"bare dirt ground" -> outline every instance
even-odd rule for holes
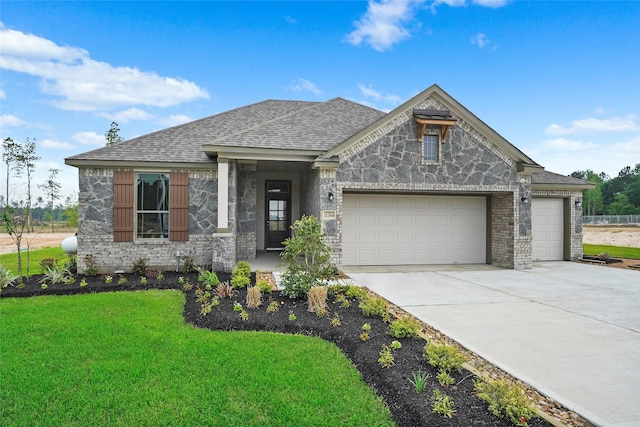
[[[583,243],[590,244],[607,245],[640,248],[640,226],[621,226],[617,227],[607,226],[585,226],[583,229]]]
[[[46,247],[59,247],[61,243],[66,237],[73,236],[74,232],[53,233],[49,232],[39,232],[37,233],[28,233],[23,234],[21,242],[21,248],[26,248],[28,244],[30,249],[40,249]],[[0,254],[13,253],[17,252],[14,240],[6,233],[0,233]]]

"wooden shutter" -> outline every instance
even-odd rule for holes
[[[180,172],[174,172],[170,174],[169,209],[169,236],[171,241],[189,241],[189,178],[188,173]]]
[[[114,171],[114,183],[113,196],[114,200],[113,215],[113,232],[114,242],[128,242],[133,241],[134,231],[134,172],[130,171]]]

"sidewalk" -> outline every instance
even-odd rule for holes
[[[442,332],[492,363],[598,425],[622,427],[640,426],[640,272],[567,262],[534,263],[534,269],[521,271],[472,266],[438,269],[431,266],[430,271],[411,271],[407,268],[395,268],[389,272],[346,271],[356,283],[366,286]]]

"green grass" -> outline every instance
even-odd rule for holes
[[[179,291],[141,291],[65,296],[47,296],[28,298],[8,298],[0,300],[0,415],[1,425],[58,426],[186,426],[190,425],[233,426],[394,426],[387,409],[361,379],[358,373],[336,346],[314,337],[254,332],[223,332],[198,329],[184,323],[182,316],[184,297]]]
[[[583,244],[583,253],[587,255],[597,255],[606,252],[612,257],[617,258],[640,259],[640,248],[636,248],[615,246],[601,245]]]
[[[41,274],[40,261],[45,258],[53,258],[57,259],[62,263],[68,260],[67,254],[63,251],[61,247],[50,247],[42,249],[30,250],[29,254],[22,252],[22,263],[23,275],[27,276],[27,267],[28,265],[30,274]],[[8,267],[17,275],[17,252],[13,253],[5,254],[0,255],[0,263]]]

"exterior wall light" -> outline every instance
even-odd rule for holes
[[[334,199],[334,195],[332,191],[329,191],[327,196],[329,201],[333,201]]]
[[[522,196],[524,197],[521,197],[521,202],[524,204],[528,204],[529,200],[526,196]]]
[[[578,198],[575,202],[575,207],[577,208],[581,208],[582,204],[582,201],[579,199]]]

